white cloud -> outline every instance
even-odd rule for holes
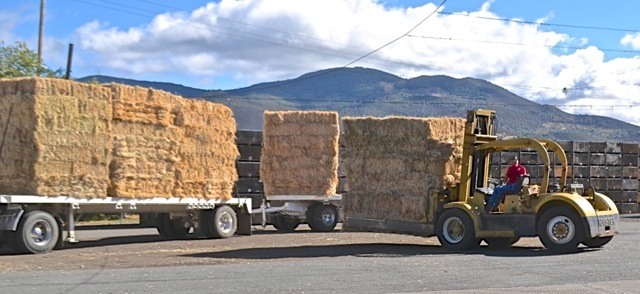
[[[629,46],[635,49],[640,49],[640,33],[636,33],[634,34],[626,34],[622,39],[620,43],[623,45]]]
[[[419,7],[389,8],[374,0],[238,0],[223,0],[218,3],[210,3],[189,13],[167,13],[158,15],[145,26],[120,29],[106,23],[90,22],[76,30],[76,38],[85,54],[81,59],[88,65],[139,74],[180,73],[213,82],[206,88],[216,88],[216,78],[232,76],[242,85],[292,78],[311,71],[342,66],[351,62],[403,35],[435,10],[437,4],[429,3]],[[531,100],[560,106],[580,103],[598,107],[579,109],[596,114],[610,114],[640,124],[632,114],[639,106],[623,109],[615,105],[640,105],[640,59],[633,57],[607,60],[603,51],[593,46],[578,50],[566,48],[587,46],[589,40],[551,31],[534,24],[489,20],[485,18],[504,18],[491,12],[492,1],[488,1],[477,11],[459,12],[463,15],[435,14],[406,36],[352,65],[375,68],[408,78],[420,75],[442,74],[457,77],[475,77],[489,80]],[[640,49],[640,34],[629,34],[622,39],[621,44]],[[553,19],[553,11],[538,20],[547,21]],[[564,106],[564,110],[578,112],[576,107]],[[569,90],[565,95],[563,87]]]

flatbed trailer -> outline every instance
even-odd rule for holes
[[[0,248],[5,244],[20,252],[44,253],[63,246],[65,242],[78,242],[75,232],[77,215],[97,213],[131,213],[150,214],[155,216],[155,225],[161,235],[171,239],[183,238],[192,233],[202,237],[213,238],[226,238],[235,234],[244,235],[251,235],[251,220],[252,206],[250,198],[234,198],[227,200],[171,197],[166,199],[161,197],[138,199],[113,197],[99,198],[82,198],[66,196],[2,195],[0,195]],[[63,240],[63,229],[67,232],[67,237]]]

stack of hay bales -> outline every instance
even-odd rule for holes
[[[317,111],[290,111],[274,112],[268,111],[264,113],[263,144],[260,167],[260,173],[265,195],[308,195],[329,196],[335,194],[338,183],[338,156],[339,124],[337,112]]]
[[[0,140],[0,193],[5,194],[54,196],[63,195],[85,198],[102,198],[108,196],[130,198],[171,197],[191,197],[211,199],[229,199],[237,176],[235,165],[238,152],[235,142],[235,122],[231,110],[223,105],[187,99],[161,91],[115,84],[106,86],[84,84],[58,79],[29,78],[0,80],[0,134],[5,134]]]
[[[388,220],[425,221],[427,204],[431,194],[439,189],[454,177],[459,178],[461,169],[462,147],[465,121],[461,118],[422,118],[401,117],[369,118],[343,118],[345,152],[343,156],[343,162],[349,183],[349,192],[342,198],[345,217],[357,217]]]
[[[0,193],[7,194],[36,195],[68,195],[82,197],[105,197],[110,182],[108,166],[111,160],[111,147],[113,141],[111,135],[111,92],[104,87],[77,83],[64,80],[54,80],[39,78],[25,78],[21,79],[0,79],[0,158]]]
[[[174,194],[178,196],[186,196],[210,199],[227,199],[231,198],[234,184],[238,179],[236,163],[239,153],[236,143],[236,125],[231,109],[223,105],[197,100],[183,100],[182,107],[178,113],[177,125],[181,126],[184,132],[184,136],[179,146],[177,157],[181,159],[176,165],[176,189]]]
[[[110,192],[111,196],[144,198],[155,197],[190,197],[210,199],[231,199],[233,185],[237,179],[235,161],[239,153],[235,144],[235,122],[231,110],[226,106],[203,101],[185,99],[165,92],[137,87],[117,85],[108,85],[113,90],[114,148],[111,175],[112,186]]]
[[[182,130],[174,124],[176,117],[176,110],[179,106],[180,98],[165,92],[142,88],[115,84],[107,85],[113,92],[113,135],[114,139],[113,154],[113,160],[111,164],[111,188],[109,192],[110,196],[133,198],[168,197],[172,195],[176,184],[175,165],[180,160],[177,155],[180,142],[184,136]]]

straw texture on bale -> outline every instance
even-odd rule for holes
[[[186,99],[160,91],[114,84],[105,86],[91,85],[56,79],[26,78],[26,79],[0,79],[0,129],[2,133],[0,153],[0,194],[56,196],[62,195],[89,198],[112,196],[130,198],[165,197],[191,197],[211,199],[230,199],[233,185],[237,178],[235,163],[238,153],[235,143],[235,121],[229,108],[220,104]]]
[[[108,86],[114,91],[113,113],[114,123],[114,148],[111,175],[112,186],[109,192],[111,196],[144,198],[151,197],[191,197],[209,199],[231,199],[232,189],[237,177],[235,162],[239,154],[235,142],[236,126],[232,111],[226,106],[205,101],[186,99],[160,91],[116,84]]]
[[[275,112],[268,111],[264,112],[263,145],[260,166],[260,173],[264,188],[265,195],[308,195],[327,196],[335,194],[338,183],[338,156],[339,124],[337,112],[317,111],[289,111]]]
[[[396,117],[376,118],[370,117],[358,118],[348,117],[342,119],[344,131],[343,137],[346,150],[342,156],[346,174],[349,181],[349,192],[343,196],[343,205],[345,216],[391,220],[422,221],[426,219],[426,208],[430,195],[445,185],[449,185],[459,177],[461,169],[462,146],[465,120],[461,118],[428,118]]]
[[[38,195],[63,195],[87,197],[105,197],[109,182],[108,166],[111,159],[111,92],[107,89],[99,86],[76,83],[71,81],[36,78],[0,79],[0,129],[2,133],[0,157],[0,192],[7,194]]]

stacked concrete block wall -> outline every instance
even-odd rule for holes
[[[615,202],[622,213],[635,213],[639,212],[638,204],[640,200],[640,184],[638,180],[639,174],[640,149],[637,143],[594,142],[558,141],[565,151],[569,165],[567,182],[581,184],[585,187],[589,186],[594,187],[596,191],[603,193],[608,196]],[[532,182],[540,182],[544,171],[543,166],[536,152],[532,150],[522,150],[518,151],[509,151],[501,152],[492,157],[491,168],[491,176],[498,178],[506,172],[509,159],[515,155],[519,156],[521,162],[527,169],[532,178]],[[550,183],[558,183],[561,170],[559,163],[555,155],[551,153],[552,168]]]
[[[264,191],[262,182],[260,178],[260,161],[262,149],[262,131],[238,130],[236,137],[236,142],[240,155],[236,163],[238,176],[239,178],[234,188],[234,195],[243,198],[251,198],[253,207],[258,209],[264,200]]]

